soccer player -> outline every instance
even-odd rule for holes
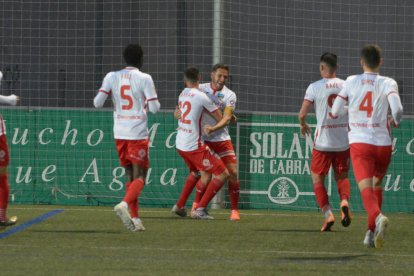
[[[191,175],[195,176],[200,171],[200,184],[207,187],[205,193],[198,204],[193,218],[200,219],[212,219],[206,212],[207,205],[223,185],[228,178],[229,174],[221,159],[204,144],[202,137],[202,132],[201,121],[204,109],[207,110],[216,121],[220,122],[222,118],[222,113],[209,97],[199,89],[200,74],[198,69],[190,67],[185,70],[184,79],[186,87],[179,96],[179,105],[181,116],[179,120],[176,139],[176,147],[178,152],[188,166]],[[183,192],[190,194],[194,186],[190,187],[185,185]],[[215,177],[210,181],[212,173]]]
[[[230,174],[228,185],[229,194],[230,198],[231,210],[230,220],[240,220],[238,208],[238,203],[240,195],[240,184],[238,178],[237,165],[237,161],[227,126],[235,117],[234,114],[237,98],[235,93],[225,86],[229,76],[229,67],[221,62],[213,66],[211,73],[211,82],[202,84],[199,87],[215,104],[223,113],[222,119],[216,124],[216,120],[210,114],[206,113],[202,118],[202,124],[204,127],[204,132],[203,139],[208,147],[218,154],[225,165]],[[196,175],[188,177],[184,186],[193,187],[196,185],[196,194],[193,206],[193,211],[201,199],[204,193],[205,186],[198,183],[198,179]],[[185,215],[184,206],[189,194],[186,193],[181,195],[176,207],[173,207],[173,211],[179,215]],[[177,119],[181,115],[178,114]]]
[[[9,153],[6,135],[6,130],[4,120],[0,114],[0,226],[1,228],[13,225],[17,222],[17,217],[15,216],[8,218],[6,213],[7,211],[9,196],[10,188],[9,190],[8,173],[9,157]],[[17,105],[20,100],[21,99],[17,96],[13,94],[8,96],[4,96],[0,95],[0,103],[11,105]],[[0,82],[1,82],[3,75],[0,71]]]
[[[110,95],[114,104],[114,134],[116,146],[121,165],[125,168],[127,179],[125,196],[121,202],[114,207],[114,210],[127,228],[132,231],[141,231],[145,230],[138,212],[138,198],[144,186],[149,164],[149,159],[148,155],[149,147],[148,142],[147,109],[152,113],[158,112],[160,107],[153,81],[150,75],[140,71],[143,61],[143,50],[139,44],[130,44],[124,49],[123,54],[124,59],[128,67],[118,71],[108,73],[105,77],[98,93],[94,99],[94,106],[98,108],[103,106],[105,101]]]
[[[343,80],[336,77],[337,63],[337,55],[327,52],[320,57],[320,61],[319,68],[322,79],[311,84],[307,89],[301,109],[299,113],[300,130],[303,136],[310,133],[310,128],[306,122],[306,118],[312,106],[314,104],[317,121],[314,138],[314,146],[312,154],[311,167],[311,173],[316,200],[323,213],[325,218],[321,231],[330,231],[335,221],[329,201],[327,192],[324,185],[325,177],[329,171],[331,164],[333,169],[340,199],[341,222],[344,227],[350,226],[351,218],[348,200],[350,196],[350,183],[348,177],[350,152],[349,154],[348,129],[348,116],[344,116],[334,119],[328,116],[334,100],[342,88]]]
[[[364,207],[368,215],[368,228],[363,243],[369,247],[382,248],[389,219],[381,213],[382,199],[382,180],[390,163],[392,151],[392,140],[389,126],[399,127],[403,110],[398,92],[397,83],[391,78],[379,75],[380,68],[383,63],[380,46],[374,45],[367,45],[361,49],[360,65],[365,73],[348,77],[344,84],[343,88],[334,102],[332,110],[332,116],[336,117],[348,101],[349,125],[350,129],[349,134],[350,149],[355,178],[358,184]],[[392,117],[388,122],[388,110],[390,106]]]

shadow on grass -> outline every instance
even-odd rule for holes
[[[110,234],[118,234],[122,231],[116,231],[98,230],[38,230],[35,229],[31,230],[27,230],[31,232],[51,233],[62,233],[81,234],[95,234],[99,233]]]
[[[310,263],[331,264],[341,264],[350,262],[358,259],[362,257],[366,257],[371,255],[363,254],[360,254],[356,255],[349,255],[333,256],[335,257],[329,256],[307,257],[306,256],[300,257],[295,256],[278,258],[279,261],[285,261],[291,263],[298,263],[303,264]]]
[[[254,231],[261,232],[285,232],[290,233],[288,232],[299,233],[316,233],[321,231],[317,229],[257,229]],[[332,231],[330,232],[334,232],[336,231]],[[338,233],[337,231],[336,233]]]
[[[148,216],[142,216],[141,218],[144,220],[150,219],[151,220],[174,220],[181,221],[179,220],[186,221],[225,221],[230,219],[224,218],[218,218],[216,217],[212,220],[207,220],[193,219],[190,217],[182,217],[176,216],[166,217]]]

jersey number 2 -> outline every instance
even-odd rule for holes
[[[191,124],[191,120],[187,119],[186,118],[189,113],[190,113],[191,109],[191,103],[187,101],[183,103],[181,102],[179,102],[180,109],[184,109],[180,120],[182,124]]]
[[[121,97],[122,99],[127,101],[128,103],[129,104],[124,104],[121,106],[122,110],[128,110],[132,109],[133,105],[133,100],[131,96],[129,95],[128,94],[129,91],[131,91],[129,85],[122,85],[120,91]]]
[[[361,102],[360,107],[359,105],[359,110],[367,112],[367,116],[369,119],[372,115],[373,108],[372,103],[372,91],[368,91],[365,96]]]

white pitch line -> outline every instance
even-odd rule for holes
[[[245,212],[241,211],[240,214],[243,216],[248,216],[283,217],[321,217],[320,213],[315,210],[317,209],[309,210],[309,214],[295,214],[296,210],[292,210],[292,213],[285,213],[281,210],[274,210],[264,213],[267,210],[263,210],[263,213],[255,213]],[[66,209],[61,206],[53,206],[49,208],[40,207],[40,208],[19,207],[11,206],[8,210],[47,210],[62,209],[66,211],[96,212],[113,212],[113,210],[105,207],[101,208],[94,206],[85,206],[85,208],[70,208]],[[170,209],[160,210],[155,210],[147,209],[141,210],[140,208],[140,213],[149,213],[170,214]],[[227,216],[230,212],[229,210],[217,209],[213,209],[214,214]],[[401,217],[397,218],[393,218],[392,213],[388,216],[393,220],[407,220],[412,221],[412,217],[408,217],[404,218]],[[357,213],[362,216],[365,216],[366,214],[362,212]],[[404,213],[397,213],[400,214],[406,214]],[[306,210],[301,212],[307,212]],[[337,209],[333,211],[338,211]],[[87,208],[92,207],[94,208]]]
[[[178,248],[144,247],[140,247],[134,246],[130,247],[120,246],[89,246],[88,248],[92,249],[105,250],[122,251],[129,250],[134,251],[138,250],[155,251],[166,252],[164,251],[181,252],[215,252],[218,250],[214,248]],[[290,255],[320,255],[343,256],[359,256],[363,253],[366,254],[366,252],[337,252],[315,251],[294,251],[272,250],[237,250],[237,253],[247,254],[252,252],[256,253],[267,254]],[[39,245],[34,246],[32,245],[24,245],[4,244],[0,244],[0,248],[5,247],[28,248],[39,247],[43,248],[47,247],[52,248],[61,248],[59,249],[69,248],[74,249],[70,246],[59,246],[51,244]],[[378,253],[372,250],[372,257],[378,256],[385,257],[405,257],[414,258],[414,254],[397,254],[389,253],[391,254]],[[236,251],[232,250],[220,249],[221,252],[229,252],[233,253]]]

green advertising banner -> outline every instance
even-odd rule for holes
[[[112,205],[120,201],[124,194],[125,171],[119,164],[114,142],[112,128],[112,112],[107,110],[79,109],[21,109],[3,109],[2,114],[6,122],[8,140],[11,156],[9,175],[11,190],[11,201],[16,203],[39,204],[103,205]],[[310,162],[313,142],[312,137],[301,138],[295,115],[258,115],[240,114],[238,123],[230,127],[239,162],[239,175],[241,183],[241,208],[250,209],[316,209],[310,176]],[[176,122],[171,112],[150,116],[149,126],[150,132],[150,153],[151,167],[148,174],[146,186],[140,198],[140,204],[144,206],[171,207],[177,200],[188,171],[175,149]],[[406,119],[403,123],[401,129],[394,131],[394,147],[392,163],[384,180],[384,211],[413,212],[414,192],[414,121]],[[328,174],[326,182],[327,191],[331,196],[331,202],[337,209],[339,202],[332,173]],[[352,192],[351,204],[354,210],[362,210],[361,200],[351,172]]]

